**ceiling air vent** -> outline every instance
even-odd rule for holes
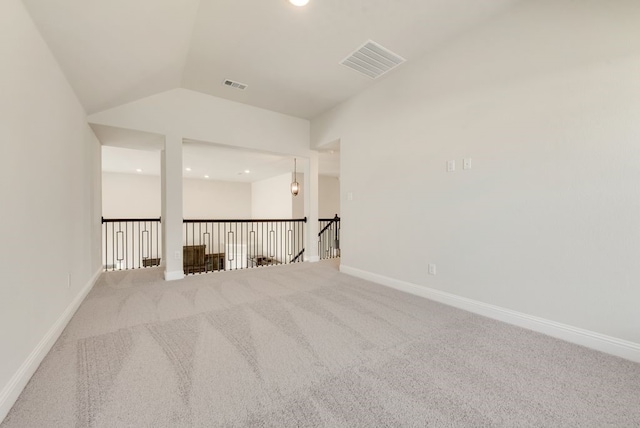
[[[393,69],[407,60],[370,40],[361,47],[352,53],[339,63],[348,67],[373,79],[377,78]]]
[[[249,85],[245,84],[227,79],[226,78],[223,82],[223,85],[229,87],[235,88],[236,89],[245,90],[248,86]]]

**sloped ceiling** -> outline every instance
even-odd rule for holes
[[[68,0],[24,0],[35,22],[57,59],[87,112],[92,113],[180,86],[186,57],[190,47],[190,40],[200,0],[110,0],[106,1]]]
[[[338,64],[341,60],[367,40],[371,39],[411,61],[423,56],[436,46],[511,6],[519,0],[313,0],[304,8],[294,7],[285,0],[122,0],[97,1],[76,0],[23,0],[36,24],[56,57],[85,108],[90,114],[160,92],[180,87],[303,118],[311,118],[370,86],[374,81]],[[249,85],[248,90],[240,91],[223,86],[223,79],[233,79]]]

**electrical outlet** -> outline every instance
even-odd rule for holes
[[[455,170],[455,160],[450,160],[448,161],[447,162],[447,171],[450,172],[454,172]]]
[[[175,251],[174,256],[176,260],[180,260],[181,256],[181,255],[180,251]]]
[[[463,169],[465,170],[467,170],[471,169],[471,158],[465,158],[463,161]]]
[[[429,275],[436,275],[436,265],[434,264],[429,264],[428,267],[428,271]]]
[[[347,192],[347,200],[349,201],[353,201],[353,192]]]

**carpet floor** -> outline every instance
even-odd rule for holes
[[[177,282],[164,282],[159,268],[103,274],[33,377],[0,427],[313,427],[525,427],[640,427],[640,365],[339,273],[335,260],[192,276]]]

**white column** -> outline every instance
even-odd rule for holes
[[[162,222],[163,254],[164,276],[165,280],[176,280],[184,278],[182,258],[183,254],[183,228],[182,169],[182,138],[174,135],[165,135],[165,148],[162,154]]]
[[[306,232],[305,245],[305,261],[314,262],[319,261],[318,244],[318,238],[319,226],[318,222],[319,214],[319,208],[318,198],[319,194],[318,187],[319,178],[318,157],[318,152],[314,151],[310,151],[309,158],[307,165],[304,183],[305,213],[307,220],[305,227]]]

